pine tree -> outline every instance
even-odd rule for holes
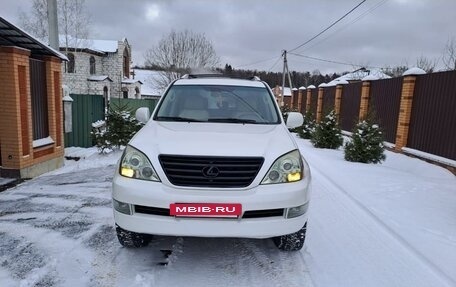
[[[117,148],[121,146],[126,146],[130,140],[141,128],[142,124],[138,122],[135,118],[131,116],[130,112],[123,110],[118,111],[110,109],[107,115],[106,128],[103,132],[98,130],[92,133],[94,135],[97,147],[99,148],[100,152],[104,152],[104,150],[109,149]]]
[[[316,125],[315,132],[312,134],[311,141],[314,147],[321,148],[336,149],[340,147],[343,143],[343,139],[341,134],[341,130],[336,120],[336,116],[334,111],[331,111],[321,122]]]
[[[296,127],[296,132],[297,132],[300,138],[307,139],[311,139],[312,135],[315,131],[316,123],[314,119],[313,115],[309,110],[304,116],[304,120],[303,125],[297,128]]]
[[[387,158],[384,153],[383,136],[381,131],[378,125],[373,123],[372,119],[368,119],[359,123],[358,123],[353,132],[352,139],[350,142],[346,143],[344,150],[345,150],[345,159],[348,161],[366,163],[379,163]]]

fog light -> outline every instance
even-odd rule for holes
[[[131,215],[132,213],[132,209],[130,204],[117,201],[118,200],[113,199],[113,206],[115,210],[119,212],[124,214]]]
[[[297,173],[291,173],[287,175],[287,179],[289,183],[290,182],[299,181],[301,178],[301,173],[299,172],[295,172]]]
[[[289,208],[286,211],[286,218],[294,218],[302,215],[306,213],[308,209],[308,203],[306,203],[306,204],[295,207]]]

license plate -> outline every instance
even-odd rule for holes
[[[235,203],[175,203],[170,205],[170,215],[178,217],[238,217],[242,215],[242,205]]]

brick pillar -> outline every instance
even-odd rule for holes
[[[321,119],[322,115],[322,108],[323,100],[324,88],[320,87],[322,88],[319,88],[318,92],[317,109],[316,122],[319,123]]]
[[[366,119],[369,107],[370,86],[370,81],[364,81],[362,85],[361,98],[360,105],[359,118],[359,122],[360,122]]]
[[[302,101],[303,91],[304,90],[300,89],[298,91],[298,112],[303,113],[302,108]]]
[[[59,58],[53,57],[43,57],[46,62],[46,80],[48,104],[48,111],[49,133],[50,137],[54,140],[55,144],[54,147],[57,149],[63,149],[63,112],[62,114],[63,106],[61,90],[62,89],[61,82],[62,84],[61,76],[61,62]]]
[[[401,151],[402,147],[405,147],[407,144],[409,128],[412,106],[416,76],[412,75],[410,76],[405,76],[403,80],[400,105],[399,118],[397,128],[395,146],[395,150]]]
[[[307,89],[307,93],[306,106],[306,112],[310,111],[311,99],[312,93],[312,89],[308,88],[310,89]]]
[[[340,116],[340,112],[342,96],[343,87],[342,85],[338,85],[336,86],[335,99],[335,112],[337,121],[339,122]]]

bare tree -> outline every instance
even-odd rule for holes
[[[58,20],[60,39],[60,46],[68,48],[79,48],[85,45],[90,31],[91,18],[85,7],[85,0],[57,0]],[[21,25],[24,29],[42,41],[48,43],[48,25],[47,4],[47,0],[32,0],[32,6],[29,12],[20,11],[19,14]]]
[[[188,30],[177,32],[173,30],[167,35],[162,37],[157,46],[147,50],[144,55],[146,66],[160,66],[164,70],[159,72],[159,77],[153,78],[158,88],[163,89],[172,81],[182,76],[183,74],[192,72],[201,72],[209,70],[213,68],[219,64],[219,58],[216,54],[212,42],[207,39],[204,34],[196,33]]]
[[[446,69],[449,70],[456,70],[456,42],[455,38],[451,38],[450,40],[449,38],[446,44],[442,58],[444,64]]]
[[[435,59],[430,59],[426,57],[423,55],[421,55],[416,61],[416,67],[417,67],[423,70],[427,73],[433,73],[437,64],[437,60]]]

